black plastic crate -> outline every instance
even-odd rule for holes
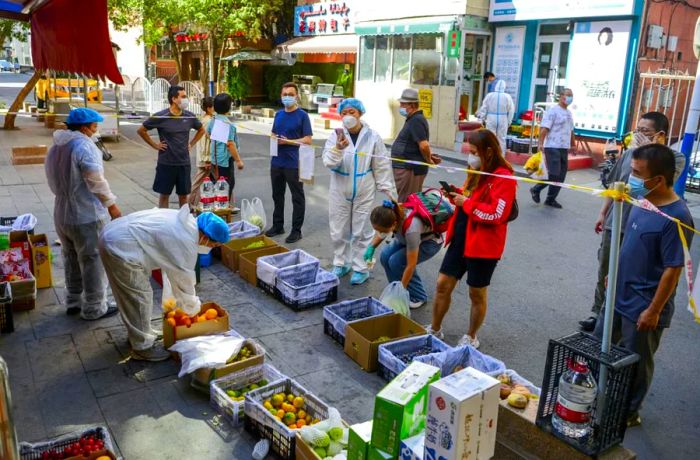
[[[384,365],[382,363],[378,363],[377,370],[377,375],[381,378],[388,382],[392,381],[397,375],[397,374],[389,369]]]
[[[9,227],[11,227],[16,220],[17,220],[18,216],[13,216],[9,217],[0,217],[0,226]],[[30,229],[32,230],[27,231],[28,234],[34,234],[34,229]]]
[[[356,321],[382,315],[394,313],[393,310],[376,299],[372,297],[363,297],[344,301],[324,307],[324,332],[332,338],[342,346],[344,346],[345,339],[344,334],[347,324]]]
[[[276,298],[279,298],[278,292],[274,286],[267,283],[259,279],[257,281],[257,287],[261,289],[268,294]]]
[[[10,333],[14,332],[14,326],[12,308],[12,298],[10,284],[9,282],[2,282],[0,285],[0,333]]]
[[[97,427],[83,431],[71,433],[48,441],[37,443],[20,443],[20,456],[21,460],[41,460],[44,452],[52,451],[61,451],[70,445],[78,441],[85,436],[92,436],[96,439],[102,440],[104,444],[104,449],[109,451],[115,453],[111,438],[105,427],[97,426]]]
[[[278,291],[279,300],[294,311],[301,311],[320,306],[326,305],[337,300],[338,296],[338,287],[334,285],[331,289],[312,298],[301,301],[288,298],[283,294]]]
[[[578,450],[590,456],[595,456],[622,442],[627,428],[628,402],[639,356],[625,349],[615,346],[611,347],[610,353],[605,354],[601,352],[601,341],[595,337],[585,333],[579,332],[561,338],[550,340],[536,422],[539,427],[568,443]],[[597,407],[598,400],[594,403],[592,415],[592,433],[581,439],[574,439],[560,434],[552,428],[551,419],[557,402],[559,381],[561,376],[568,368],[569,359],[584,358],[587,362],[593,377],[597,383],[600,373],[601,367],[605,366],[608,370],[605,404],[600,414]]]
[[[324,318],[324,333],[329,336],[343,347],[344,347],[345,337],[336,330],[328,320]]]

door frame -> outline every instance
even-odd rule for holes
[[[484,96],[484,87],[483,75],[486,71],[486,66],[490,64],[494,35],[490,32],[470,30],[461,29],[461,41],[460,56],[458,65],[459,70],[455,86],[455,101],[453,113],[453,118],[456,125],[459,121],[459,112],[462,94],[462,86],[464,75],[464,65],[465,55],[466,35],[473,35],[484,39],[484,43],[482,46],[483,58],[481,62],[481,67],[478,71],[480,76],[479,97],[478,105],[480,106]],[[468,96],[470,103],[470,107],[473,100],[473,94]],[[476,53],[476,49],[473,51]]]
[[[533,107],[535,102],[554,102],[552,101],[535,101],[535,87],[542,84],[539,80],[543,80],[543,78],[538,78],[537,75],[539,65],[540,51],[540,45],[544,42],[549,42],[553,43],[552,53],[550,59],[550,75],[545,79],[545,83],[548,87],[552,84],[550,80],[552,71],[557,72],[556,80],[553,87],[559,86],[560,81],[566,84],[566,78],[562,79],[558,78],[558,64],[560,59],[562,43],[570,43],[572,38],[571,35],[541,35],[540,32],[542,24],[538,25],[538,34],[535,43],[533,62],[532,76],[529,93],[529,107]],[[551,64],[556,62],[556,66]]]

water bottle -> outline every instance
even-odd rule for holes
[[[215,187],[216,203],[216,209],[227,209],[229,206],[229,185],[226,177],[220,176],[217,182]]]
[[[578,439],[587,436],[591,431],[592,410],[597,394],[597,385],[589,370],[587,362],[582,357],[569,360],[568,370],[561,375],[559,383],[557,403],[551,421],[555,430],[565,436]]]
[[[214,185],[211,181],[209,177],[206,177],[202,183],[200,187],[200,204],[203,211],[209,211],[213,210],[214,198]]]

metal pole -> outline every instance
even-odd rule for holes
[[[612,331],[618,272],[620,243],[622,230],[621,226],[623,205],[623,200],[617,197],[614,202],[612,211],[613,219],[607,283],[604,323],[601,351],[604,353],[609,353],[611,348]],[[597,416],[603,416],[603,409],[605,406],[605,392],[607,381],[607,368],[601,365],[598,384],[598,391]],[[623,182],[615,182],[613,188],[618,194],[622,194],[625,190],[626,184]]]
[[[214,52],[214,48],[215,42],[213,34],[209,33],[209,53],[208,59],[209,57],[209,96],[214,98],[215,92],[214,84],[215,76],[215,71],[214,67],[215,65]]]
[[[684,195],[687,177],[691,160],[691,156],[700,119],[700,88],[699,84],[700,76],[700,60],[698,64],[690,106],[685,127],[685,132],[681,146],[681,153],[683,153],[686,159],[686,163],[682,173],[676,182],[674,187],[675,193],[682,198]]]

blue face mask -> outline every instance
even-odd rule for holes
[[[571,105],[573,101],[573,96],[565,96],[565,102],[567,105]]]
[[[403,107],[400,107],[399,110],[399,114],[404,117],[407,117],[408,115],[407,109]]]
[[[653,189],[646,188],[645,184],[646,180],[643,179],[631,174],[627,182],[630,188],[630,195],[634,198],[644,197],[648,195]]]
[[[283,96],[282,95],[281,100],[284,106],[288,108],[293,106],[296,105],[296,97],[292,96]]]

